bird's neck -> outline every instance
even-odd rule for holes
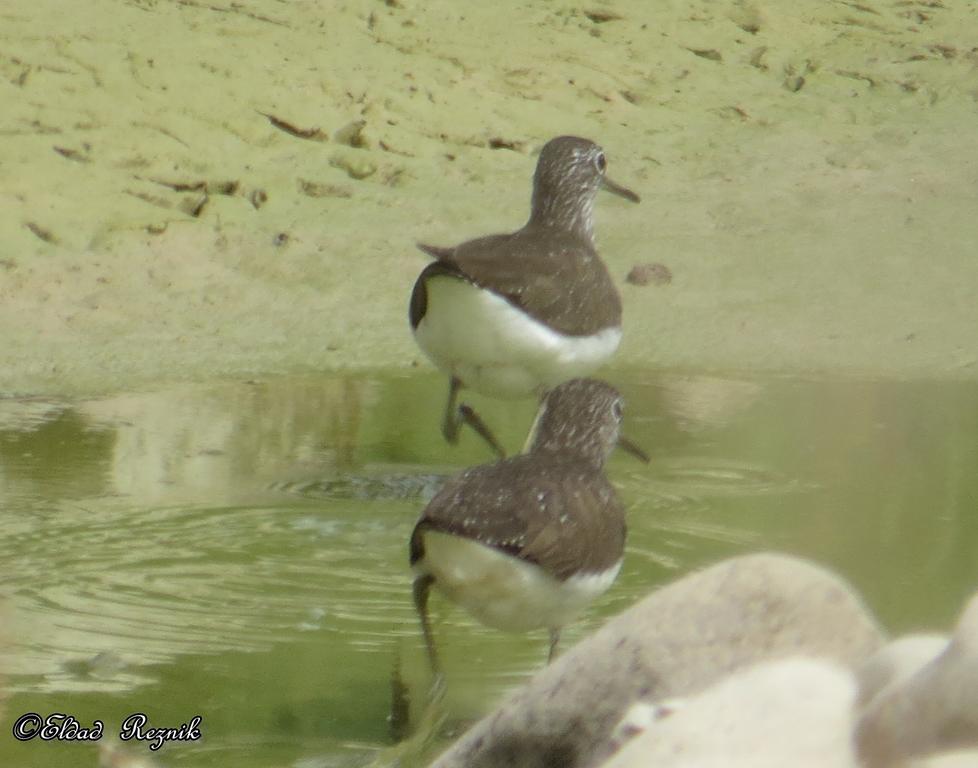
[[[529,452],[536,455],[546,456],[558,462],[585,466],[589,469],[600,473],[603,469],[606,459],[606,452],[601,445],[581,444],[569,445],[555,440],[539,439],[534,441],[530,448]]]
[[[535,189],[532,202],[531,214],[527,226],[538,228],[562,231],[583,239],[593,246],[593,198],[582,198],[575,195],[542,193]]]

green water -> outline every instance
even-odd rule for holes
[[[318,768],[365,765],[390,746],[391,673],[396,664],[415,703],[428,685],[423,650],[411,603],[406,541],[416,515],[444,475],[490,458],[484,446],[467,434],[458,449],[443,445],[437,427],[446,386],[427,373],[403,378],[293,378],[139,393],[94,401],[0,400],[0,684],[7,692],[0,745],[0,766],[96,766],[99,758],[94,745],[13,740],[9,726],[22,712],[70,713],[85,726],[101,719],[110,734],[132,712],[145,712],[154,725],[175,727],[200,714],[202,741],[167,745],[157,757],[160,765]],[[626,433],[653,456],[649,468],[621,454],[608,467],[629,509],[629,547],[621,578],[583,622],[564,634],[567,645],[650,590],[702,565],[739,553],[769,548],[801,554],[836,568],[859,588],[882,622],[894,631],[947,626],[978,581],[978,385],[963,383],[824,382],[745,380],[619,372],[609,376],[627,396]],[[504,635],[476,625],[435,597],[436,628],[449,680],[446,707],[457,726],[479,715],[544,662],[546,637]],[[473,399],[507,445],[518,450],[532,417],[533,404],[499,404]],[[133,755],[149,755],[145,745],[129,746]]]

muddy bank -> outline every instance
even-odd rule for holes
[[[350,3],[336,10],[316,3],[100,0],[80,6],[15,0],[0,11],[0,234],[0,393],[93,393],[174,380],[298,371],[426,365],[410,338],[405,315],[410,285],[425,261],[414,240],[448,243],[521,225],[527,211],[534,150],[556,133],[585,134],[606,146],[612,176],[643,194],[639,208],[607,196],[598,203],[598,244],[625,296],[626,337],[619,360],[623,366],[812,374],[974,378],[978,373],[978,334],[975,330],[978,154],[971,139],[978,92],[972,4],[870,0],[795,10],[777,2],[521,3],[507,10],[405,1]],[[627,285],[624,278],[635,263],[665,264],[673,278],[667,284]]]

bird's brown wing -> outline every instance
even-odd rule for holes
[[[412,534],[410,555],[412,565],[424,555],[421,535],[424,531],[433,530],[476,540],[516,556],[525,544],[526,522],[518,511],[523,494],[512,486],[525,484],[521,467],[524,457],[516,457],[494,464],[474,467],[449,480],[427,505]]]
[[[409,304],[409,319],[412,329],[416,329],[427,312],[428,301],[427,280],[438,277],[449,277],[482,286],[475,278],[469,275],[456,259],[459,248],[440,247],[417,242],[417,247],[436,260],[424,268],[415,282]],[[471,243],[484,243],[487,251],[496,252],[504,249],[494,247],[494,240],[505,240],[509,235],[498,235],[481,238]],[[466,243],[461,248],[470,245]]]
[[[606,328],[621,325],[620,299],[606,268],[590,245],[579,238],[557,232],[549,232],[545,238],[538,232],[521,230],[513,234],[489,236],[466,242],[453,249],[419,245],[422,250],[437,259],[419,277],[412,296],[411,311],[412,326],[416,327],[427,308],[427,297],[423,282],[433,277],[447,275],[463,279],[493,292],[536,319],[545,322],[559,332],[574,336],[590,335]],[[594,301],[599,291],[604,293],[604,300]]]
[[[598,573],[611,568],[621,559],[626,532],[623,509],[611,485],[601,475],[587,482],[579,477],[569,476],[548,492],[540,503],[548,507],[551,513],[544,518],[532,520],[528,527],[525,546],[520,554],[525,559],[538,563],[557,578],[564,579],[577,572]],[[565,512],[572,504],[578,513],[570,516]]]
[[[424,556],[423,532],[433,530],[472,539],[506,553],[539,565],[556,578],[564,579],[576,571],[597,572],[610,567],[620,559],[625,533],[622,508],[613,489],[603,476],[585,465],[556,461],[547,465],[520,456],[495,464],[474,468],[453,479],[432,499],[415,528],[410,542],[410,560],[412,565]]]

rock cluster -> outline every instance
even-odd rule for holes
[[[471,729],[436,761],[437,768],[553,767],[662,768],[717,766],[784,766],[828,768],[902,766],[908,768],[978,766],[978,594],[967,605],[952,636],[916,635],[889,641],[854,590],[834,574],[805,561],[774,554],[756,554],[728,560],[655,591],[571,649]]]

